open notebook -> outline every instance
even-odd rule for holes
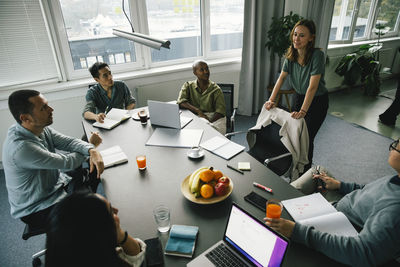
[[[123,121],[130,118],[131,116],[128,110],[113,108],[106,114],[106,118],[105,118],[103,123],[97,122],[93,123],[94,128],[95,127],[107,129],[111,129],[115,127],[121,123]]]
[[[282,201],[283,205],[295,221],[305,225],[314,226],[316,230],[327,233],[348,236],[354,236],[359,235],[351,223],[343,213],[338,211],[319,193],[309,195]]]

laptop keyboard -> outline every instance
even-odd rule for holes
[[[240,266],[246,267],[246,265],[236,256],[222,243],[216,247],[205,255],[215,266],[220,267],[229,267],[227,266],[242,267]]]

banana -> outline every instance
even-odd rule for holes
[[[200,173],[201,171],[197,173],[194,178],[190,189],[191,191],[191,193],[197,193],[195,192],[199,193],[200,189],[200,181],[201,183],[200,177]]]
[[[194,178],[198,173],[205,169],[208,169],[208,167],[202,167],[198,169],[193,172],[192,173],[189,178],[189,189],[191,189]]]

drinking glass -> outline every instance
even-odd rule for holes
[[[279,219],[281,215],[283,207],[282,203],[279,200],[275,199],[269,199],[266,204],[266,217],[269,218],[274,218]]]
[[[145,170],[146,168],[146,156],[144,155],[140,155],[136,157],[136,159],[139,170]]]
[[[154,217],[157,225],[158,231],[162,233],[169,231],[170,227],[170,211],[168,207],[164,205],[157,205],[153,210]]]

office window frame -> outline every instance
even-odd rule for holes
[[[134,43],[136,55],[136,62],[117,64],[111,66],[113,73],[121,73],[160,67],[170,66],[192,62],[197,59],[201,58],[207,60],[213,60],[240,57],[242,49],[236,49],[217,51],[211,51],[210,47],[211,41],[210,28],[210,0],[200,0],[201,33],[202,51],[201,56],[155,62],[152,62],[151,55],[151,48]],[[57,30],[53,35],[59,44],[59,52],[62,56],[62,61],[61,68],[66,80],[71,80],[88,77],[88,73],[87,69],[81,69],[75,70],[73,64],[72,57],[64,24],[60,2],[48,0],[51,11],[51,18]],[[129,4],[130,15],[135,31],[140,33],[149,34],[149,28],[147,16],[146,0],[125,0],[125,5]]]
[[[354,8],[352,12],[351,19],[351,24],[349,30],[350,35],[348,40],[330,40],[328,45],[347,44],[351,44],[355,42],[368,41],[374,41],[378,39],[378,35],[374,31],[377,20],[378,14],[382,0],[372,0],[370,10],[368,16],[368,21],[366,27],[366,34],[362,37],[358,38],[354,37],[355,30],[356,24],[358,17],[360,6],[362,0],[356,0],[355,3]],[[381,39],[399,36],[400,20],[400,10],[399,8],[396,23],[394,29],[381,36]]]

